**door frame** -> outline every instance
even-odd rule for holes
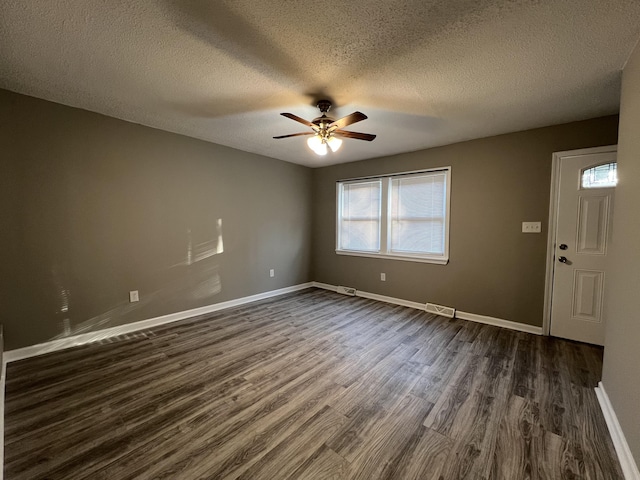
[[[576,156],[589,154],[610,153],[617,153],[617,145],[608,145],[610,146],[596,147],[565,151],[554,152],[552,156],[552,167],[549,210],[547,249],[546,262],[545,285],[543,319],[542,334],[546,336],[550,336],[551,316],[552,298],[555,267],[555,244],[557,224],[557,215],[559,200],[559,192],[560,170],[561,161],[565,158]]]

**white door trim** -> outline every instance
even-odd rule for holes
[[[609,145],[611,146],[598,147],[558,152],[554,152],[552,158],[552,169],[550,195],[548,232],[546,264],[545,286],[543,320],[542,333],[547,336],[550,335],[551,307],[555,262],[555,244],[557,223],[557,214],[559,198],[560,164],[563,158],[588,154],[617,153],[617,145]]]

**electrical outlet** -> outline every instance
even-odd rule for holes
[[[139,300],[139,293],[136,289],[136,291],[130,291],[129,293],[130,301],[131,303],[140,301]]]
[[[541,222],[522,222],[522,233],[541,233]]]
[[[270,269],[269,274],[269,276],[273,278],[275,275],[275,271],[274,269]]]
[[[380,276],[380,280],[382,281],[386,281],[386,273],[381,273]]]

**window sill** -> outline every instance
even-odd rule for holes
[[[339,255],[356,256],[360,257],[375,258],[398,260],[422,263],[426,263],[442,265],[446,265],[449,259],[445,257],[435,257],[417,256],[398,254],[388,254],[368,252],[349,251],[336,249],[335,252]]]

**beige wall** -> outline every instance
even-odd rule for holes
[[[617,115],[598,119],[550,127],[466,142],[412,153],[316,169],[313,173],[314,196],[313,259],[313,276],[315,280],[331,284],[351,286],[361,290],[418,302],[431,302],[454,307],[459,310],[538,326],[542,325],[548,214],[552,153],[556,151],[615,144],[617,140]],[[452,166],[450,246],[450,261],[448,265],[440,265],[335,255],[335,182],[341,179],[437,167]],[[521,234],[521,221],[542,221],[542,234]],[[380,282],[380,272],[386,272],[386,282]]]
[[[633,54],[624,71],[621,104],[618,161],[619,183],[616,189],[616,204],[614,214],[612,262],[608,285],[607,323],[603,375],[603,384],[608,394],[636,462],[640,466],[640,305],[638,299],[640,291],[640,79],[640,45]]]
[[[70,333],[81,333],[223,301],[310,281],[309,268],[311,217],[311,169],[0,90],[0,219],[0,246],[2,319],[7,350],[44,341]],[[140,290],[140,303],[128,304],[128,291]],[[212,254],[221,249],[217,237],[222,234],[223,253]],[[276,278],[269,278],[269,268],[275,268]]]

